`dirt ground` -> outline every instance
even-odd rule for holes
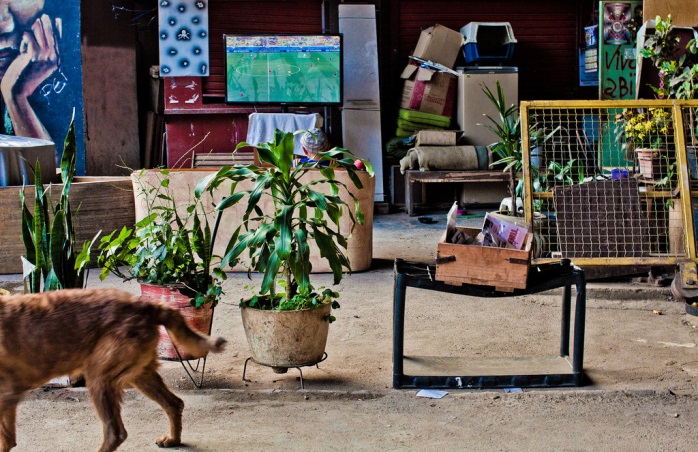
[[[342,307],[334,313],[338,320],[331,325],[326,360],[317,367],[302,368],[305,390],[301,390],[297,369],[282,375],[250,362],[246,369],[247,382],[241,379],[248,352],[236,302],[248,294],[246,274],[231,274],[225,297],[215,312],[213,333],[229,339],[227,351],[207,358],[203,390],[196,390],[178,362],[162,362],[162,373],[167,383],[185,402],[183,446],[177,450],[208,451],[284,449],[312,450],[693,450],[695,420],[698,415],[698,355],[696,344],[698,318],[685,314],[683,304],[673,301],[668,287],[652,287],[626,282],[588,283],[584,368],[588,384],[576,389],[525,389],[520,393],[505,393],[501,390],[451,390],[442,400],[416,397],[417,391],[392,389],[392,335],[393,259],[427,261],[434,258],[437,241],[445,225],[441,214],[436,224],[426,225],[404,214],[375,216],[373,269],[347,276],[339,287]],[[477,357],[503,357],[555,355],[559,344],[560,292],[508,299],[481,299],[415,290],[407,294],[405,354]],[[83,388],[37,390],[19,407],[17,451],[50,451],[97,450],[102,430]],[[129,437],[120,450],[131,451],[155,450],[154,439],[166,430],[166,419],[159,407],[136,392],[128,391],[122,412]],[[89,285],[117,287],[137,293],[137,285],[110,278],[100,283],[94,273]],[[19,276],[2,276],[3,287],[16,286]],[[317,275],[316,285],[330,285],[330,275]],[[472,219],[471,225],[480,226],[482,219]]]

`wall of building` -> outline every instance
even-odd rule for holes
[[[83,89],[85,126],[85,159],[87,175],[117,175],[126,173],[122,167],[139,168],[141,164],[140,151],[138,105],[136,77],[139,69],[136,65],[136,28],[131,21],[132,13],[122,12],[115,16],[111,2],[98,1],[94,2],[81,1],[82,20]],[[120,5],[132,11],[135,7],[133,2],[120,2]]]
[[[549,99],[594,98],[595,91],[577,87],[577,49],[582,38],[581,29],[586,23],[595,2],[579,0],[552,4],[542,0],[470,1],[375,0],[380,26],[382,105],[384,138],[389,139],[394,131],[395,116],[402,86],[399,74],[418,39],[421,29],[437,23],[456,29],[471,21],[509,21],[518,40],[513,63],[520,69],[520,99]],[[135,168],[144,160],[141,151],[145,145],[146,113],[149,109],[148,76],[150,65],[157,63],[157,20],[138,27],[128,23],[131,16],[123,14],[115,20],[109,2],[83,2],[83,48],[85,71],[85,107],[88,174],[113,174],[120,171],[115,165],[122,159]],[[202,103],[187,111],[165,105],[162,112],[168,128],[167,151],[180,156],[195,148],[196,152],[229,152],[244,138],[248,114],[253,111],[270,111],[274,108],[242,108],[224,104],[223,33],[296,32],[322,32],[323,15],[330,30],[336,19],[332,13],[339,0],[275,0],[259,1],[237,0],[210,0],[211,76],[200,80]],[[154,1],[141,0],[134,2],[119,2],[123,6],[132,5],[135,10],[158,6]],[[190,163],[177,159],[186,167]]]

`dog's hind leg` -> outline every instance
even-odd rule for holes
[[[98,452],[111,452],[116,450],[127,438],[127,433],[122,421],[120,412],[121,396],[121,390],[109,384],[103,385],[105,377],[92,379],[89,375],[87,378],[87,386],[94,405],[95,409],[103,424],[103,442]],[[91,381],[96,383],[90,384]]]
[[[133,380],[133,386],[146,396],[160,405],[168,416],[170,428],[170,434],[162,436],[156,440],[156,444],[160,447],[170,447],[179,445],[181,442],[182,420],[182,414],[184,406],[184,402],[167,388],[161,377],[157,372],[157,362],[153,361],[143,370],[142,374],[137,377]]]
[[[0,452],[7,452],[16,446],[16,416],[17,406],[19,402],[19,397],[15,395],[8,395],[0,394]]]

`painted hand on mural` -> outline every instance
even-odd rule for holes
[[[10,116],[16,135],[39,138],[51,140],[49,134],[34,111],[28,99],[51,75],[58,68],[60,61],[60,55],[57,44],[61,34],[61,24],[60,19],[52,20],[47,14],[42,14],[23,32],[16,48],[16,55],[7,68],[0,82],[0,91]]]
[[[44,14],[35,21],[29,30],[24,32],[19,47],[19,54],[10,65],[1,83],[3,94],[6,90],[10,90],[14,96],[29,96],[58,68],[59,60],[59,52],[57,44],[57,32],[58,26],[54,27],[49,17]]]

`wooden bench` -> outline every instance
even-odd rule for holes
[[[414,216],[416,209],[426,204],[426,184],[432,183],[509,183],[510,179],[509,173],[500,170],[496,171],[473,170],[463,171],[455,170],[433,171],[405,170],[405,207],[406,211],[410,216]],[[419,203],[416,198],[418,184],[420,189]]]
[[[219,168],[225,166],[232,166],[236,164],[246,165],[247,164],[255,164],[255,152],[236,152],[234,155],[231,151],[224,153],[197,153],[192,160],[192,168]]]

